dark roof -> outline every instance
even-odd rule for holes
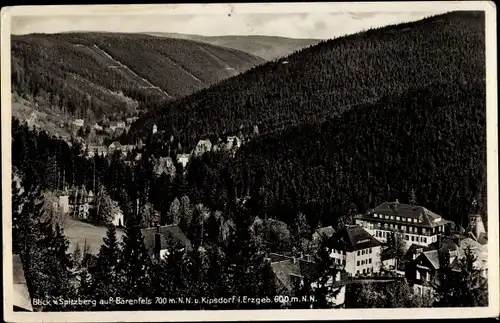
[[[304,278],[308,278],[309,280],[313,280],[318,270],[318,265],[314,262],[308,261],[304,259],[275,254],[270,254],[271,262],[271,267],[275,276],[283,288],[288,291],[293,291],[293,277],[296,277],[300,279]],[[348,279],[345,272],[339,272],[340,276],[340,281],[335,281],[334,284],[339,286],[347,284]],[[276,258],[276,261],[271,260]]]
[[[160,242],[161,244],[160,249],[165,249],[172,245],[172,244],[176,244],[184,248],[188,251],[192,251],[192,245],[190,241],[187,237],[177,225],[166,225],[168,226],[154,227],[141,230],[142,234],[144,238],[144,243],[150,255],[154,255],[155,241],[155,234],[160,233],[161,237]]]
[[[372,247],[381,246],[381,243],[365,230],[358,225],[348,225],[336,232],[329,240],[329,246],[336,249],[340,249],[352,252],[353,251]]]
[[[322,237],[330,238],[335,232],[335,230],[332,226],[328,226],[326,227],[322,227],[317,229],[315,233],[313,234],[313,238],[314,240],[318,240]]]
[[[439,215],[436,214],[424,207],[416,205],[405,204],[397,202],[384,202],[367,214],[361,215],[357,215],[356,218],[367,220],[373,220],[391,223],[400,223],[416,225],[430,227],[434,227],[451,223],[451,221],[446,220]],[[405,218],[418,219],[419,223],[410,222],[403,220],[397,220],[383,219],[379,217],[375,218],[372,214],[378,214]]]
[[[430,246],[421,246],[416,244],[412,244],[408,249],[404,257],[404,260],[410,261],[413,260],[413,255],[416,254],[417,249],[422,249],[422,251],[426,251],[435,250],[438,248],[433,244],[428,245]]]
[[[13,257],[13,305],[24,310],[33,311],[31,300],[24,274],[23,265],[21,259],[19,255],[14,254]]]
[[[428,251],[424,251],[419,257],[426,257],[434,268],[435,269],[439,269],[440,267],[440,259],[438,250],[432,250]]]

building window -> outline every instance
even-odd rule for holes
[[[370,255],[372,253],[372,249],[370,247],[369,251]]]
[[[407,221],[410,222],[411,222],[411,218],[407,218]]]
[[[357,261],[357,266],[360,266],[360,261]]]
[[[407,234],[406,233],[405,238],[408,242],[409,240],[409,235]]]
[[[368,263],[371,264],[372,262],[372,258],[369,258]]]
[[[416,223],[417,223],[417,219],[413,219],[413,222]]]
[[[400,217],[398,215],[396,218],[397,221],[400,221]]]
[[[422,228],[422,233],[425,234],[427,233],[427,230],[424,228]]]
[[[356,275],[359,275],[359,270],[357,270],[356,273]]]
[[[374,217],[378,218],[377,217],[379,216],[375,213],[374,212]]]
[[[393,220],[394,220],[394,216],[390,216],[390,219]]]
[[[389,228],[392,229],[393,229],[394,225],[393,227],[393,224],[389,224]]]
[[[403,225],[401,228],[403,229],[401,230],[406,230],[406,226]]]
[[[357,252],[358,257],[359,255],[360,257],[360,253],[361,254],[359,250]]]
[[[414,242],[414,236],[411,236],[411,241]]]
[[[421,277],[420,278],[420,273],[417,269],[416,274],[416,278],[418,281]]]
[[[345,258],[344,260],[343,258],[342,263],[345,267],[346,262]]]
[[[366,269],[363,269],[363,274],[366,274]]]

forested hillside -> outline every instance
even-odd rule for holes
[[[235,159],[217,170],[193,165],[190,176],[192,183],[219,183],[220,187],[197,186],[208,195],[207,200],[215,200],[209,195],[223,189],[228,179],[234,183],[228,195],[241,197],[248,193],[255,204],[255,213],[278,217],[288,222],[296,216],[297,212],[304,212],[313,223],[336,224],[337,218],[350,212],[363,212],[385,201],[407,201],[413,192],[418,203],[461,225],[466,223],[469,212],[486,213],[486,164],[485,86],[454,86],[434,84],[430,87],[411,91],[399,98],[386,97],[374,104],[346,112],[342,116],[323,123],[296,127],[261,137],[244,146],[237,154]]]
[[[300,49],[314,45],[322,41],[318,39],[301,39],[281,37],[256,35],[247,35],[209,36],[204,36],[188,34],[166,33],[149,33],[147,34],[158,36],[182,39],[188,39],[234,49],[249,53],[267,60],[273,60],[290,54]]]
[[[237,132],[241,125],[249,132],[258,123],[261,133],[301,124],[326,120],[365,102],[376,102],[379,98],[389,95],[400,95],[411,89],[435,83],[465,85],[481,82],[485,76],[484,37],[484,12],[453,12],[414,22],[381,28],[329,41],[302,50],[276,62],[270,62],[187,97],[168,104],[138,121],[131,131],[134,136],[144,136],[154,125],[181,138],[191,147],[199,137]]]
[[[122,115],[135,113],[137,109],[143,110],[192,93],[219,81],[237,74],[263,62],[261,58],[239,51],[186,40],[172,39],[136,34],[89,33],[67,33],[65,34],[36,34],[12,37],[12,91],[30,99],[36,99],[40,109],[56,107],[79,118],[92,119],[114,114]]]

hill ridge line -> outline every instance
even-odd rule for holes
[[[153,88],[160,92],[165,96],[168,98],[173,98],[173,96],[172,96],[162,89],[157,86],[153,84],[148,80],[139,75],[126,65],[114,58],[107,52],[101,48],[96,44],[94,44],[94,47],[100,51],[110,59],[114,61],[120,66],[127,70],[131,73],[137,77],[141,79],[152,88]]]
[[[164,58],[169,60],[170,62],[176,66],[177,66],[184,71],[190,76],[197,81],[204,85],[206,85],[206,84],[189,71],[180,64],[176,63],[173,59],[167,56],[164,56]]]

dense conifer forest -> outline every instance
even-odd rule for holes
[[[234,159],[215,174],[213,169],[199,168],[190,175],[193,184],[219,181],[221,186],[206,191],[217,192],[225,187],[224,178],[234,178],[236,194],[243,196],[248,193],[259,205],[260,211],[290,223],[298,211],[304,212],[314,225],[318,222],[336,225],[336,219],[350,211],[353,204],[360,213],[385,201],[408,201],[410,192],[415,192],[417,204],[423,205],[460,225],[464,225],[470,212],[486,213],[486,170],[484,162],[486,158],[485,95],[484,85],[476,88],[435,84],[432,88],[413,90],[398,98],[386,97],[374,104],[346,112],[341,117],[332,119],[322,124],[312,124],[288,129],[260,137],[243,146]],[[471,208],[474,200],[479,208]],[[206,200],[218,201],[209,195]]]
[[[315,46],[303,49],[285,58],[265,64],[180,100],[170,103],[139,120],[131,131],[132,136],[138,135],[142,136],[151,131],[153,124],[157,124],[158,128],[181,138],[186,144],[194,145],[196,140],[209,135],[221,136],[227,133],[235,134],[243,125],[244,131],[251,132],[254,125],[258,125],[261,133],[272,131],[290,126],[322,121],[367,102],[376,102],[379,98],[389,95],[401,95],[411,89],[436,83],[451,84],[475,84],[482,81],[485,74],[484,37],[484,12],[454,12],[436,16],[421,21],[380,28],[332,40],[322,42]]]

